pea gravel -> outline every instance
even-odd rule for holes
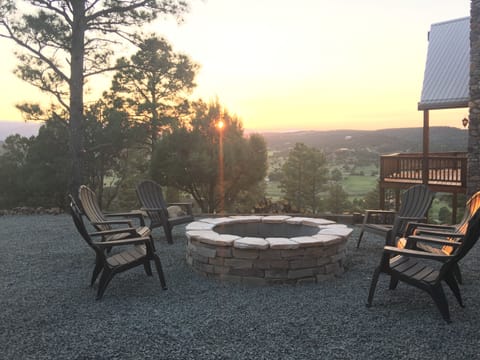
[[[102,301],[95,301],[96,289],[88,286],[95,256],[77,233],[69,215],[37,215],[33,216],[2,216],[0,222],[0,359],[300,359],[480,359],[480,246],[475,247],[460,265],[465,279],[461,288],[466,308],[462,309],[446,287],[453,323],[449,325],[444,322],[427,293],[401,283],[395,291],[388,291],[388,280],[384,275],[380,279],[372,308],[366,309],[365,304],[372,273],[381,255],[381,240],[370,235],[356,250],[357,227],[348,242],[346,270],[342,276],[319,284],[287,285],[260,287],[223,283],[196,274],[185,262],[186,241],[184,227],[174,230],[175,244],[167,245],[162,230],[153,230],[156,246],[162,261],[169,289],[162,292],[157,276],[147,277],[141,267],[116,275],[108,287]]]

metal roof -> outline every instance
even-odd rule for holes
[[[469,95],[470,48],[470,18],[468,17],[432,24],[429,34],[429,42],[427,56],[421,99],[418,105],[418,110],[455,108],[464,107],[468,107]]]

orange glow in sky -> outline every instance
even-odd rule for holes
[[[209,101],[217,98],[228,110],[241,118],[246,129],[252,131],[320,130],[343,129],[378,129],[396,127],[421,127],[423,117],[416,107],[420,97],[428,43],[427,34],[432,23],[468,16],[470,9],[470,0],[405,0],[393,2],[381,0],[300,0],[293,2],[278,0],[206,0],[193,2],[191,12],[186,15],[184,24],[178,25],[173,21],[160,21],[148,28],[166,37],[177,51],[185,53],[201,65],[193,97]],[[17,79],[12,73],[16,60],[13,54],[13,44],[1,38],[2,56],[0,63],[0,85],[2,92],[0,99],[0,120],[22,120],[14,105],[23,101],[49,101],[44,97],[40,97],[37,90]],[[468,109],[433,111],[430,120],[432,126],[444,125],[462,127],[461,120],[468,115]],[[98,95],[110,85],[105,81],[92,86]]]

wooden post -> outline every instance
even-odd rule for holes
[[[400,191],[399,189],[395,189],[395,209],[393,210],[397,211],[399,210],[400,204]]]
[[[380,202],[379,206],[380,206],[379,208],[383,210],[385,209],[385,188],[381,186],[380,187],[380,195],[379,202]]]
[[[458,223],[457,218],[458,200],[458,194],[455,192],[452,197],[452,225]]]
[[[429,166],[428,162],[429,148],[429,112],[428,110],[424,110],[423,123],[423,152],[422,175],[422,183],[426,185],[428,185],[429,175]]]

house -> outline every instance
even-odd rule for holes
[[[380,204],[383,209],[385,202],[385,191],[390,188],[395,190],[397,205],[400,190],[421,183],[428,185],[431,190],[438,192],[452,193],[452,218],[456,220],[457,202],[457,194],[466,194],[467,184],[467,152],[457,152],[429,153],[429,127],[430,111],[437,110],[468,107],[469,97],[470,53],[470,17],[458,19],[432,24],[428,36],[428,49],[421,98],[418,104],[418,110],[423,111],[423,153],[400,153],[381,156],[380,165]],[[463,119],[463,125],[468,126],[468,119]]]

